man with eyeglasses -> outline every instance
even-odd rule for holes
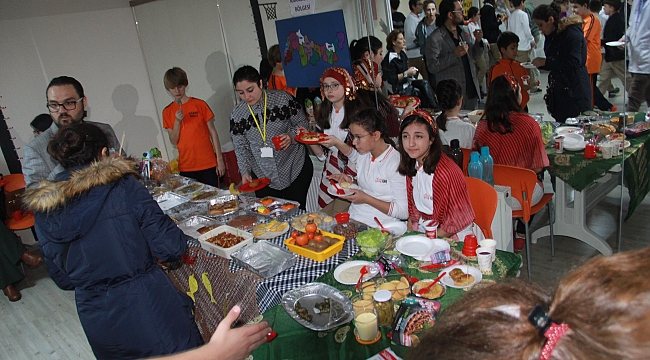
[[[473,66],[474,60],[482,56],[484,50],[483,41],[483,34],[481,29],[474,30],[472,37],[468,27],[464,25],[464,18],[461,3],[455,0],[443,0],[439,7],[439,16],[436,20],[437,29],[427,38],[426,52],[427,66],[430,72],[434,73],[438,82],[448,79],[455,79],[463,89],[462,110],[476,110],[480,92],[475,67]]]
[[[22,169],[24,176],[26,187],[34,186],[41,180],[53,180],[55,175],[65,170],[47,153],[47,148],[50,141],[54,136],[59,128],[81,123],[86,115],[87,98],[85,97],[83,87],[76,79],[66,76],[62,76],[53,79],[46,89],[47,107],[53,122],[49,128],[25,146],[23,153]],[[100,127],[106,134],[111,144],[111,150],[119,149],[119,143],[111,126],[106,124],[94,122],[88,122]]]

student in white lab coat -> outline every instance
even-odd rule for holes
[[[405,177],[397,172],[397,168],[400,161],[400,154],[394,147],[394,143],[388,136],[388,130],[385,120],[379,111],[374,108],[368,108],[353,115],[348,129],[353,137],[353,144],[359,154],[356,165],[357,173],[356,182],[360,189],[355,189],[352,195],[341,197],[352,202],[349,211],[351,218],[373,227],[379,227],[374,220],[375,216],[385,225],[392,222],[404,220],[408,217],[408,209]],[[333,174],[327,177],[339,182],[348,182],[352,183],[355,179],[346,174]]]

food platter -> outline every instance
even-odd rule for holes
[[[316,331],[325,331],[349,322],[353,319],[353,310],[351,301],[339,290],[331,286],[321,283],[309,283],[298,288],[288,291],[283,295],[281,303],[286,312],[296,321],[307,328]],[[324,312],[316,313],[314,310],[315,305],[324,301],[325,299],[329,299],[330,312]],[[296,309],[296,305],[299,301],[301,306],[306,309],[309,316],[311,316],[311,321],[306,320],[299,315]]]
[[[301,143],[310,145],[317,144],[325,140],[327,136],[327,135],[323,133],[309,132],[302,132],[295,136],[294,140]]]
[[[468,288],[473,286],[479,283],[482,279],[482,274],[479,269],[469,265],[455,265],[442,270],[448,273],[439,281],[443,284],[449,287],[460,289]],[[474,276],[474,281],[468,285],[460,286],[456,285],[450,274],[453,269],[459,269],[468,274]]]
[[[528,69],[536,69],[537,67],[530,62],[524,62],[520,64],[523,68]]]
[[[581,131],[581,128],[577,127],[569,126],[561,126],[556,129],[557,136],[558,135],[564,135],[573,133],[577,133]]]
[[[180,195],[185,196],[192,198],[194,193],[196,193],[202,190],[205,186],[204,184],[194,182],[196,183],[191,183],[187,185],[182,186],[178,188],[174,189],[174,192]]]
[[[269,178],[257,178],[259,179],[251,180],[253,181],[241,185],[238,189],[241,192],[253,192],[261,189],[265,187],[271,183],[271,179]]]
[[[267,240],[268,239],[272,239],[288,232],[290,228],[289,224],[286,222],[276,221],[278,220],[274,219],[267,223],[263,223],[256,225],[253,229],[253,234],[255,238]]]
[[[344,192],[344,194],[338,194],[336,189],[332,184],[328,185],[327,189],[329,194],[335,196],[349,196],[353,194],[355,189],[360,189],[357,185],[351,184],[346,188],[342,187],[340,183],[338,185]]]
[[[410,236],[402,237],[397,241],[395,249],[401,253],[421,261],[428,260],[427,257],[438,251],[450,250],[450,244],[441,239],[430,239],[424,236],[418,235],[412,235]]]
[[[359,260],[355,260],[349,261],[343,263],[336,268],[335,269],[333,275],[336,280],[340,283],[346,285],[354,285],[357,283],[360,276],[360,271],[363,266],[373,265],[372,263],[367,261]],[[377,268],[373,266],[369,266],[369,272],[364,276],[362,281],[367,281],[372,278],[376,276],[378,272]]]
[[[400,221],[386,222],[382,221],[382,225],[384,226],[384,229],[391,231],[395,239],[395,237],[397,237],[401,236],[407,231],[407,227],[405,222]]]
[[[625,42],[621,41],[610,41],[605,44],[608,46],[616,47],[625,45]]]
[[[446,291],[446,285],[439,283],[430,288],[428,292],[424,294],[418,294],[418,291],[430,285],[435,279],[423,279],[413,284],[412,289],[413,294],[418,297],[423,297],[427,299],[432,299],[432,300],[440,298],[445,295]]]
[[[418,107],[422,101],[418,98],[413,96],[392,96],[390,97],[389,97],[392,104],[395,108],[406,108],[411,101],[415,101],[414,107]]]

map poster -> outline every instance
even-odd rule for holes
[[[343,12],[342,10],[328,12],[280,20],[276,20],[276,29],[282,56],[283,65],[288,87],[318,87],[320,77],[327,68],[334,66],[342,67],[351,72],[351,63]]]

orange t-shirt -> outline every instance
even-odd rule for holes
[[[515,77],[517,80],[521,89],[522,100],[520,104],[523,110],[529,101],[530,96],[528,91],[523,90],[522,76],[528,76],[527,70],[521,66],[519,62],[515,60],[507,60],[502,58],[491,68],[490,72],[491,76],[489,81],[490,83],[497,77],[506,73],[507,73]]]
[[[182,172],[198,171],[207,169],[217,166],[217,161],[207,124],[209,120],[214,118],[214,114],[205,101],[195,98],[191,98],[181,106],[184,114],[184,118],[180,124],[180,132],[177,146],[179,153],[179,170]],[[172,101],[163,111],[163,127],[172,131],[174,124],[179,105]]]
[[[582,27],[584,32],[584,36],[586,40],[587,54],[586,66],[589,74],[596,74],[600,72],[602,60],[601,49],[601,40],[600,36],[601,32],[601,26],[600,22],[592,12],[589,15],[583,18],[583,23]]]
[[[272,74],[269,79],[268,84],[268,88],[274,90],[283,90],[295,97],[296,95],[297,88],[288,88],[286,82],[286,77],[284,76],[278,75],[274,75]]]

